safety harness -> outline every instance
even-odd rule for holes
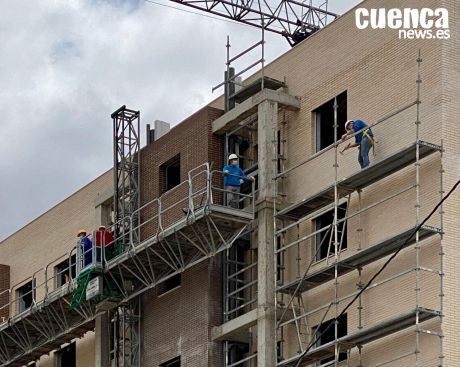
[[[370,129],[366,129],[362,132],[363,136],[363,137],[367,137],[370,141],[372,145],[373,156],[375,157],[376,156],[375,149],[375,145],[377,142],[377,141],[374,136],[369,134],[368,131]]]

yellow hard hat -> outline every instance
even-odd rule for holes
[[[87,233],[88,232],[84,229],[80,229],[77,233],[77,237],[81,235],[82,234],[86,235]]]

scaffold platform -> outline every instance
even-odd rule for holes
[[[338,198],[340,199],[357,190],[362,189],[404,168],[416,162],[416,151],[417,143],[414,143],[409,146],[370,166],[344,179],[338,180],[337,184]],[[277,218],[296,221],[334,202],[334,184],[313,195],[298,202],[288,206],[277,213]],[[427,142],[419,141],[419,148],[420,160],[434,153],[442,150],[442,147]]]
[[[399,233],[376,244],[361,250],[350,256],[343,259],[339,260],[337,264],[338,276],[341,276],[385,257],[400,249],[408,247],[415,243],[415,235],[408,240],[410,235],[414,233],[415,227]],[[278,292],[293,294],[297,291],[303,293],[335,278],[335,264],[333,263],[306,275],[304,278],[299,278],[284,285],[278,288]],[[419,230],[419,242],[441,233],[441,229],[425,226]]]
[[[418,312],[419,323],[425,322],[441,315],[442,314],[438,311],[420,307],[407,312],[403,313],[395,317],[389,318],[372,326],[366,327],[360,330],[337,339],[337,343],[339,347],[340,352],[345,352],[355,347],[367,344],[416,325],[416,318]],[[277,364],[277,366],[284,366],[288,367],[295,366],[306,366],[335,355],[335,340],[318,347],[313,348],[304,355],[300,364],[298,365],[299,355],[294,356]]]

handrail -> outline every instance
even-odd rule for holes
[[[275,179],[282,177],[294,170],[322,155],[331,150],[350,139],[354,138],[357,135],[361,133],[368,128],[372,128],[403,112],[416,105],[418,101],[414,101],[396,111],[393,112],[386,115],[372,124],[358,131],[353,134],[348,136],[346,139],[337,141],[327,147],[316,153],[310,156],[304,160],[298,163],[282,172],[275,175]]]
[[[201,198],[203,205],[199,207],[207,210],[211,204],[215,204],[212,191],[225,192],[220,186],[212,182],[215,174],[223,175],[223,171],[211,170],[209,163],[203,163],[188,172],[187,179],[168,191],[144,204],[128,216],[121,219],[109,227],[109,231],[113,233],[115,228],[123,223],[125,230],[124,235],[128,235],[128,245],[130,250],[135,250],[137,245],[134,241],[134,231],[139,230],[150,223],[155,223],[157,227],[153,237],[164,236],[165,230],[184,218],[176,220],[173,213],[171,224],[166,217],[171,212],[180,208],[181,203],[187,203],[187,220],[196,220],[196,206],[195,199]],[[47,300],[52,292],[65,286],[71,287],[74,285],[71,268],[75,267],[76,276],[90,264],[85,264],[85,255],[91,252],[91,266],[97,265],[96,231],[89,232],[88,237],[92,242],[91,249],[83,250],[79,241],[64,254],[55,258],[44,267],[37,270],[32,274],[11,287],[0,292],[0,296],[8,294],[8,300],[4,305],[0,305],[0,311],[9,306],[9,318],[19,313],[13,309],[14,304],[19,302],[23,297],[32,294],[32,307],[36,306],[39,301]],[[111,261],[106,258],[106,246],[115,244],[121,239],[114,234],[114,240],[109,244],[101,243],[101,262],[104,266]],[[251,199],[251,209],[254,214],[255,202],[255,185],[252,181],[251,194],[238,193],[241,200]],[[22,296],[14,296],[13,291],[28,282],[32,280],[32,289]],[[59,277],[64,273],[68,273],[70,282],[58,286],[58,281],[50,286],[50,281]],[[60,260],[68,259],[67,267],[52,275],[52,270]],[[135,217],[141,218],[141,212],[153,206],[154,213],[146,217],[144,221],[134,221]],[[176,199],[172,197],[183,189],[187,193]],[[43,271],[43,282],[39,276]],[[172,204],[167,203],[167,200],[173,200]],[[71,260],[75,254],[75,263]],[[42,289],[45,294],[38,294]]]

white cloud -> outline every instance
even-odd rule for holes
[[[10,234],[109,168],[112,163],[112,150],[110,113],[124,103],[131,108],[141,110],[143,124],[159,119],[175,124],[216,97],[211,94],[211,87],[221,81],[225,65],[225,49],[226,35],[230,34],[234,52],[239,51],[258,40],[261,31],[250,27],[187,13],[138,0],[75,0],[69,1],[16,0],[2,6],[2,20],[0,24],[0,108],[2,115],[0,119],[0,170],[1,174],[0,195],[2,217],[0,221],[0,239]],[[278,35],[267,35],[267,60],[272,59],[288,49],[286,41]],[[181,5],[158,0],[176,7]]]

